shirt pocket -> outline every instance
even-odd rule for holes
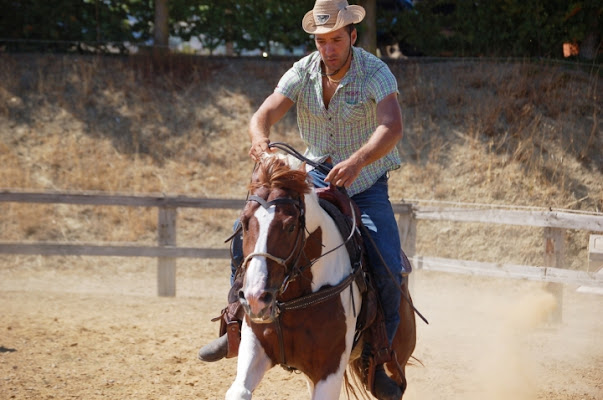
[[[366,102],[353,103],[343,102],[341,108],[341,116],[344,122],[349,123],[356,122],[369,117],[370,109],[370,103]]]

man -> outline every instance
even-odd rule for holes
[[[268,147],[270,129],[296,103],[298,124],[301,136],[308,147],[305,156],[311,159],[332,164],[332,169],[326,176],[316,170],[309,171],[315,186],[337,185],[344,186],[361,211],[363,223],[369,230],[386,264],[382,263],[376,249],[366,240],[368,255],[375,272],[376,285],[383,305],[387,335],[391,345],[399,323],[400,288],[403,270],[399,234],[395,218],[388,195],[388,172],[399,167],[400,159],[395,146],[401,138],[403,126],[400,108],[397,99],[397,82],[387,65],[371,54],[354,46],[358,33],[353,25],[362,21],[366,13],[362,7],[348,4],[346,0],[317,0],[313,9],[303,17],[302,26],[307,33],[314,35],[317,51],[299,60],[280,80],[275,90],[262,104],[250,121],[249,134],[251,142],[249,154],[256,161],[262,153],[274,151]],[[402,394],[399,388],[386,374],[381,364],[376,371],[375,384],[379,399],[400,399]],[[199,356],[202,360],[211,361],[222,358],[226,353],[227,340],[223,337],[201,349]]]

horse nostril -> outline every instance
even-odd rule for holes
[[[265,304],[269,304],[272,303],[273,296],[271,292],[265,292],[260,296],[259,300],[265,303]]]
[[[238,296],[239,300],[245,300],[245,295],[243,290],[239,290],[238,292]]]

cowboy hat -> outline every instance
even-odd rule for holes
[[[361,6],[348,4],[347,0],[317,0],[313,9],[306,13],[302,21],[302,26],[305,32],[312,34],[323,34],[331,32],[350,24],[355,24],[361,22],[365,15],[365,9]]]

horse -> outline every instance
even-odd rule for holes
[[[357,320],[363,299],[360,281],[344,244],[345,240],[331,216],[321,207],[316,191],[311,184],[303,164],[299,169],[291,158],[273,154],[264,156],[256,165],[249,187],[249,195],[240,217],[243,233],[243,250],[244,260],[240,268],[242,283],[237,294],[246,314],[242,323],[236,377],[226,394],[226,400],[251,399],[253,392],[269,369],[278,364],[291,371],[297,370],[305,374],[312,399],[338,399],[344,384],[349,398],[350,393],[357,397],[356,388],[366,398],[368,393],[366,386],[353,384],[364,379],[360,354],[361,344],[352,347],[357,340]],[[401,301],[399,312],[401,321],[393,345],[395,356],[386,366],[392,377],[403,391],[406,386],[404,369],[414,349],[416,337],[414,313],[406,278],[401,288],[407,301]]]

